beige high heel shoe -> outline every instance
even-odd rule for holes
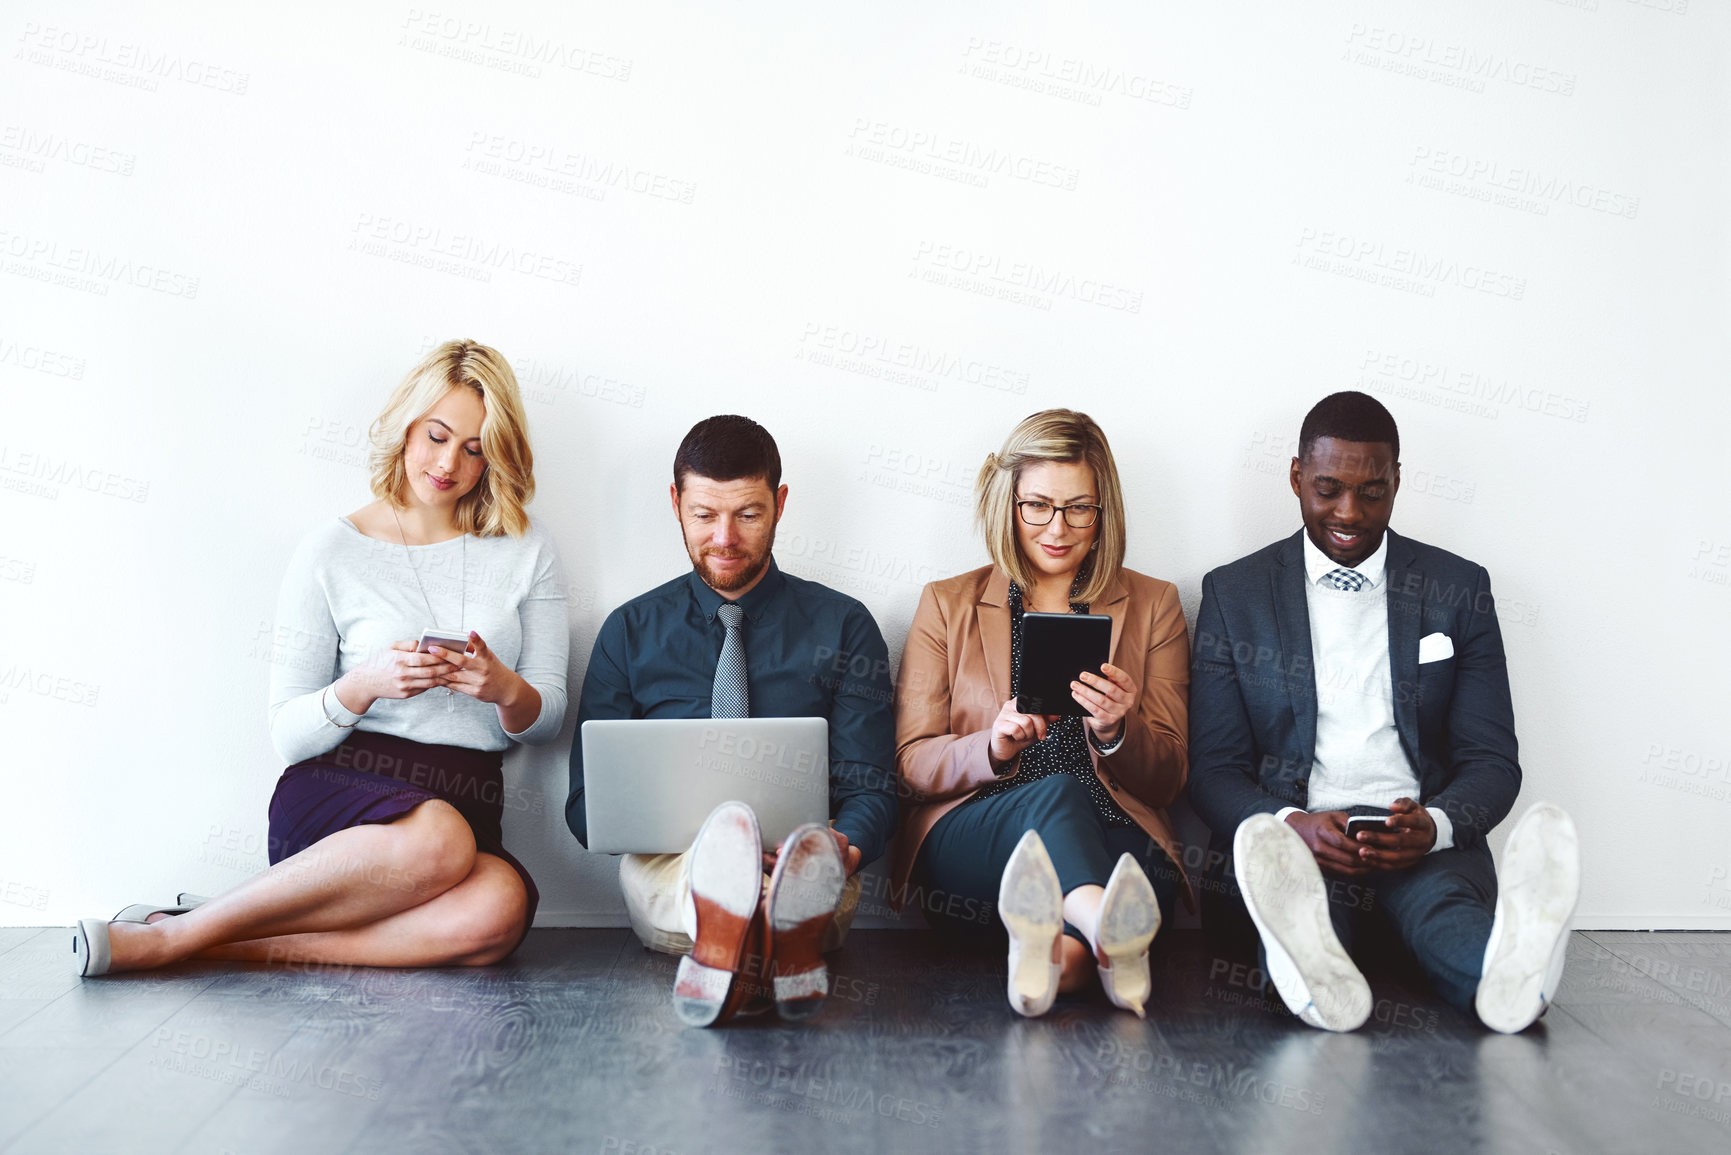
[[[1154,890],[1133,855],[1124,852],[1120,858],[1104,890],[1099,916],[1095,953],[1101,985],[1111,1002],[1145,1019],[1145,1005],[1152,992],[1148,958],[1149,948],[1161,925],[1161,913]]]
[[[1052,959],[1063,925],[1062,894],[1056,872],[1036,830],[1026,830],[1006,864],[1001,879],[997,912],[1009,932],[1007,992],[1010,1006],[1023,1016],[1036,1017],[1045,1013],[1056,998],[1062,964]]]

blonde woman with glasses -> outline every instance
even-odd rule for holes
[[[901,661],[897,694],[897,767],[906,799],[892,894],[919,904],[936,931],[979,944],[1008,942],[1008,998],[1016,1012],[1035,1017],[1049,1009],[1057,993],[1082,990],[1096,974],[1110,1001],[1142,1017],[1151,991],[1148,948],[1180,889],[1194,906],[1165,808],[1185,784],[1189,647],[1175,586],[1125,568],[1126,521],[1118,474],[1105,434],[1086,414],[1055,408],[1025,418],[981,468],[976,485],[976,512],[992,564],[924,587]],[[1086,672],[1069,686],[1082,714],[1030,715],[1017,712],[1024,613],[1098,613],[1111,617],[1111,657],[1100,675]]]
[[[286,764],[269,807],[268,869],[209,901],[183,894],[177,907],[128,906],[114,921],[83,920],[72,931],[75,968],[83,977],[156,967],[189,958],[379,966],[485,965],[513,951],[533,920],[538,893],[527,871],[501,844],[502,810],[535,808],[502,780],[502,755],[511,744],[545,742],[557,736],[566,705],[567,625],[562,574],[552,543],[524,511],[534,492],[532,458],[515,375],[499,352],[471,341],[450,341],[430,351],[397,387],[371,431],[372,502],[346,517],[329,518],[300,541],[281,586],[270,697],[270,737]],[[428,630],[450,640],[421,645]]]

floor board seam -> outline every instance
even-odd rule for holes
[[[134,1044],[123,1051],[108,1063],[71,1089],[25,1128],[17,1133],[7,1146],[11,1148],[42,1123],[49,1115],[96,1081],[148,1040],[151,1033],[162,1026],[197,998],[217,980],[213,978],[148,1031]],[[62,997],[71,993],[76,987],[62,993]]]

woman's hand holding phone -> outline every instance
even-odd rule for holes
[[[1116,741],[1122,732],[1123,720],[1135,707],[1139,694],[1139,688],[1127,671],[1106,662],[1101,666],[1105,677],[1084,670],[1079,680],[1070,682],[1072,696],[1088,713],[1083,721],[1100,745],[1107,746]]]
[[[540,715],[542,700],[539,692],[493,653],[479,633],[469,631],[467,652],[458,652],[435,645],[430,652],[443,658],[449,665],[441,683],[450,689],[495,706],[501,726],[509,733],[521,733],[534,723]]]
[[[483,702],[498,704],[514,699],[527,683],[493,654],[479,634],[471,631],[469,635],[469,652],[458,652],[436,645],[431,646],[430,653],[442,659],[448,667],[440,683]]]
[[[451,664],[438,654],[418,652],[418,640],[392,642],[388,647],[373,654],[369,660],[340,677],[332,688],[339,701],[353,713],[364,714],[379,698],[408,699],[446,683],[445,679],[452,670]]]
[[[1004,703],[992,726],[988,753],[994,773],[999,773],[1028,746],[1043,740],[1051,723],[1057,720],[1058,715],[1035,715],[1023,714],[1016,709],[1017,699],[1013,697]]]

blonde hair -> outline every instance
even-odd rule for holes
[[[1127,540],[1122,492],[1115,462],[1103,430],[1086,414],[1066,409],[1049,409],[1028,416],[1013,429],[997,454],[989,454],[976,479],[976,517],[993,562],[1024,590],[1032,588],[1035,572],[1019,547],[1016,526],[1016,489],[1023,468],[1045,462],[1083,463],[1092,468],[1101,509],[1093,548],[1079,571],[1082,584],[1076,600],[1091,604],[1101,600],[1117,581],[1123,565]]]
[[[524,508],[534,495],[533,462],[517,381],[506,359],[495,350],[470,340],[451,340],[433,349],[399,382],[369,432],[372,493],[398,509],[407,507],[406,441],[411,428],[454,388],[469,388],[482,400],[485,412],[480,435],[485,465],[480,481],[456,504],[455,521],[460,531],[482,537],[524,534],[530,522]]]

